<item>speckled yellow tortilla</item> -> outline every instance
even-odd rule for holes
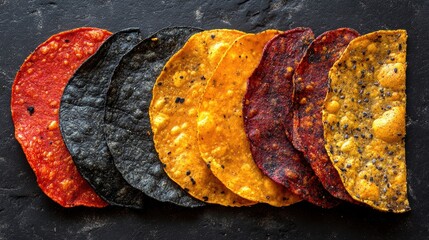
[[[233,30],[211,30],[195,34],[188,41],[181,50],[176,53],[166,64],[162,72],[158,78],[153,89],[153,97],[149,111],[154,137],[155,148],[159,154],[160,159],[165,165],[164,169],[170,178],[194,197],[203,201],[228,206],[242,206],[254,204],[254,202],[244,199],[235,194],[223,185],[212,173],[201,157],[197,143],[197,110],[207,82],[211,76],[221,58],[233,41],[245,33]]]
[[[405,155],[405,125],[406,103],[405,83],[407,34],[405,30],[394,30],[390,31],[378,31],[353,39],[341,57],[329,71],[330,89],[324,105],[323,114],[324,132],[326,140],[325,146],[333,164],[339,173],[346,189],[353,198],[379,210],[395,212],[404,212],[410,210],[407,194]]]
[[[198,141],[203,159],[209,165],[213,173],[217,177],[231,190],[242,197],[254,201],[267,203],[276,206],[285,206],[296,202],[300,199],[291,193],[284,187],[276,183],[263,174],[253,161],[248,140],[244,128],[242,113],[242,102],[247,86],[247,80],[259,63],[262,56],[264,45],[280,32],[273,30],[269,30],[256,34],[248,34],[237,39],[224,56],[207,85],[199,111],[198,122]]]

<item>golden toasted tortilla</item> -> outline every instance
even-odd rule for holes
[[[405,125],[406,103],[405,83],[407,34],[405,30],[395,30],[393,31],[378,31],[357,38],[352,41],[338,61],[334,65],[329,72],[330,88],[324,105],[323,114],[324,133],[326,141],[325,147],[347,190],[354,199],[382,211],[403,212],[410,210],[407,193],[405,154]]]
[[[242,102],[247,86],[247,80],[259,63],[266,43],[280,32],[275,30],[268,30],[257,34],[248,34],[237,39],[223,57],[207,86],[199,111],[198,122],[198,142],[203,159],[207,163],[214,174],[231,190],[242,197],[254,201],[267,203],[276,206],[286,206],[301,200],[285,188],[265,176],[253,161],[248,140],[245,132],[242,114]]]
[[[244,206],[254,204],[254,202],[244,199],[235,194],[223,185],[212,173],[201,157],[197,143],[197,112],[207,81],[211,76],[221,58],[233,41],[245,33],[233,30],[211,30],[195,34],[188,41],[181,50],[176,53],[166,64],[162,72],[158,78],[153,89],[153,96],[149,111],[154,137],[155,148],[159,154],[160,159],[165,165],[164,169],[170,178],[194,197],[203,201],[228,206]]]

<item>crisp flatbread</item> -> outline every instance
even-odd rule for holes
[[[207,83],[224,53],[234,41],[245,33],[234,30],[219,30],[203,31],[192,36],[180,51],[175,54],[166,64],[153,89],[153,96],[151,105],[149,110],[156,149],[159,154],[161,160],[165,165],[164,169],[171,179],[177,183],[191,195],[202,201],[228,206],[238,206],[249,205],[253,203],[236,195],[222,184],[212,173],[207,165],[201,157],[197,143],[197,111]]]
[[[323,124],[326,143],[325,147],[335,168],[338,172],[347,191],[354,199],[382,211],[403,212],[410,210],[407,194],[405,151],[405,129],[406,95],[405,90],[407,34],[405,30],[384,30],[367,34],[352,40],[340,58],[329,71],[330,86],[323,110]]]
[[[259,63],[265,44],[280,32],[275,30],[269,30],[256,34],[248,34],[238,38],[225,54],[207,85],[198,114],[198,142],[203,159],[207,163],[215,176],[226,186],[231,190],[242,197],[252,201],[268,203],[274,206],[287,206],[300,200],[297,196],[288,191],[285,187],[273,181],[262,173],[253,160],[250,150],[249,142],[245,133],[242,110],[242,102],[247,86],[248,79]]]
[[[114,163],[125,179],[130,185],[142,191],[147,195],[162,202],[169,202],[188,207],[197,207],[205,204],[189,196],[182,188],[172,181],[164,171],[154,146],[148,111],[152,95],[152,88],[164,65],[170,57],[180,49],[193,34],[203,31],[201,29],[186,27],[173,27],[161,30],[141,42],[123,57],[115,71],[107,94],[104,131],[109,149],[114,159]]]
[[[334,196],[340,199],[355,203],[353,199],[346,191],[338,173],[333,166],[325,149],[325,144],[322,120],[322,112],[323,102],[328,92],[328,73],[333,64],[341,55],[350,42],[359,35],[355,30],[344,28],[328,31],[320,35],[311,43],[301,61],[295,71],[294,76],[293,127],[292,142],[296,148],[302,151],[317,176],[325,188]],[[285,124],[292,125],[290,121]]]
[[[67,207],[80,206],[103,207],[107,205],[94,191],[79,173],[63,141],[59,127],[59,107],[63,89],[77,68],[89,57],[96,52],[98,47],[112,34],[106,30],[94,28],[79,28],[59,33],[52,36],[38,47],[25,61],[17,74],[12,87],[11,108],[13,121],[15,126],[15,137],[21,145],[31,167],[35,173],[39,186],[46,195],[62,206]]]
[[[60,129],[66,145],[80,173],[103,199],[111,205],[140,208],[143,206],[144,199],[144,195],[141,191],[134,188],[127,183],[115,166],[111,155],[108,149],[103,130],[105,99],[109,83],[114,70],[123,55],[141,40],[140,30],[136,29],[128,29],[112,34],[100,47],[97,52],[81,65],[70,80],[65,88],[61,101],[60,110]]]
[[[310,43],[315,38],[311,28],[296,28],[280,34],[268,42],[265,46],[262,58],[258,66],[249,78],[247,89],[243,102],[243,113],[245,130],[250,142],[250,149],[255,162],[262,172],[276,182],[283,185],[293,193],[311,203],[326,208],[331,208],[338,205],[340,201],[333,197],[325,190],[309,164],[300,151],[296,150],[287,136],[286,131],[291,131],[293,115],[293,83],[292,79],[295,69]],[[282,122],[289,123],[286,125]]]

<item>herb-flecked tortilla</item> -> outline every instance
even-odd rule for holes
[[[64,88],[76,69],[90,56],[98,49],[98,47],[112,34],[106,30],[94,28],[78,28],[56,34],[40,45],[25,61],[17,74],[12,87],[11,104],[12,117],[15,127],[15,137],[21,145],[31,167],[35,173],[39,186],[46,195],[63,207],[85,206],[98,207],[103,207],[108,204],[101,199],[79,173],[63,141],[59,127],[59,105]]]
[[[226,186],[234,192],[242,197],[252,201],[268,203],[274,206],[286,206],[301,200],[284,187],[265,176],[253,161],[248,140],[245,132],[242,111],[242,102],[247,86],[247,80],[259,63],[265,44],[280,32],[275,30],[268,30],[257,34],[247,34],[237,39],[227,51],[207,84],[198,115],[198,142],[203,159],[207,163],[215,176]]]
[[[127,183],[115,166],[113,160],[106,143],[103,130],[105,99],[109,82],[115,68],[124,54],[133,47],[141,40],[140,31],[137,29],[129,29],[115,33],[102,44],[97,52],[81,65],[70,80],[64,90],[60,107],[60,129],[66,145],[80,173],[103,199],[110,204],[114,205],[139,208],[143,206],[144,195],[141,191],[134,188]]]
[[[338,172],[347,191],[355,199],[381,211],[404,212],[410,210],[407,194],[405,151],[405,122],[406,102],[405,83],[407,34],[405,30],[384,30],[367,34],[352,40],[340,58],[329,71],[330,88],[322,111],[324,131],[326,142],[325,147],[335,168]]]
[[[293,85],[292,78],[295,69],[310,43],[314,38],[312,30],[308,28],[296,28],[277,35],[265,45],[261,61],[248,80],[247,90],[243,100],[243,106],[244,126],[250,142],[250,148],[253,159],[262,172],[276,182],[283,185],[293,193],[311,203],[326,208],[331,208],[339,204],[339,200],[333,197],[325,190],[307,161],[299,151],[295,149],[285,133],[292,128],[292,119]],[[287,121],[288,125],[282,123]]]
[[[177,183],[191,195],[202,201],[228,206],[238,206],[249,205],[253,203],[236,195],[222,184],[212,173],[207,165],[201,157],[197,143],[197,112],[207,81],[211,76],[221,58],[233,41],[245,33],[234,30],[221,29],[205,31],[193,35],[186,43],[166,64],[163,71],[158,78],[153,89],[153,97],[149,111],[156,149],[164,165],[164,169],[171,179]]]
[[[323,102],[328,92],[328,72],[352,39],[356,38],[359,34],[354,30],[346,28],[342,28],[334,30],[328,31],[320,35],[311,43],[296,69],[294,73],[293,127],[292,142],[296,148],[302,151],[320,181],[330,194],[340,199],[356,203],[346,191],[338,173],[333,166],[325,149],[325,144],[323,132],[322,113]],[[290,120],[287,124],[291,124]]]
[[[175,27],[163,29],[141,42],[124,56],[115,70],[107,95],[105,118],[105,131],[107,143],[114,160],[116,166],[126,180],[134,187],[141,190],[147,195],[160,201],[174,203],[182,206],[195,207],[205,205],[189,195],[168,177],[164,170],[154,146],[148,111],[152,95],[153,86],[164,65],[172,55],[178,51],[192,35],[203,30],[187,27]]]

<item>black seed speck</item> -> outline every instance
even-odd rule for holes
[[[197,184],[196,183],[196,182],[191,176],[190,179],[193,185]]]
[[[203,196],[203,200],[206,201],[208,201],[208,197],[207,196]]]
[[[212,40],[213,39],[216,37],[213,33],[211,36]]]
[[[203,76],[199,79],[203,80],[206,80],[205,76]]]
[[[191,173],[191,171],[189,170],[187,170],[186,174],[188,177]]]
[[[397,73],[398,71],[398,69],[396,68],[394,68],[394,72]]]
[[[177,97],[175,101],[175,103],[182,103],[183,104],[185,100],[184,98]]]
[[[33,115],[35,111],[34,107],[30,106],[28,107],[27,108],[28,113],[29,111],[30,116],[32,116]]]

